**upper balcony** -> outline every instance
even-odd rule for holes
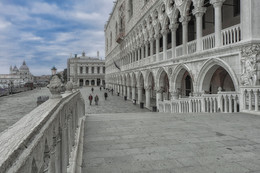
[[[194,54],[199,53],[203,54],[203,52],[207,52],[210,50],[215,50],[238,44],[238,43],[242,41],[241,34],[241,29],[240,24],[225,28],[225,29],[221,30],[221,36],[220,40],[221,42],[219,46],[216,46],[216,35],[215,33],[207,35],[201,38],[201,40],[196,40],[198,39],[188,42],[187,44],[183,44],[175,47],[170,48],[164,47],[164,50],[160,51],[160,49],[155,47],[150,49],[147,45],[145,49],[140,49],[140,53],[131,53],[124,59],[123,60],[123,65],[121,70],[127,70],[148,65],[165,61],[172,59],[183,59],[181,58],[187,56],[189,57]],[[150,50],[146,50],[147,46]],[[198,47],[201,47],[201,50],[198,49]],[[200,46],[197,45],[200,44]]]

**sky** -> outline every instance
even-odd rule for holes
[[[80,54],[85,50],[87,56],[96,57],[97,55],[97,51],[100,51],[100,57],[104,58],[104,49],[105,45],[104,32],[104,26],[112,10],[114,0],[0,0],[0,74],[9,74],[9,67],[15,65],[19,68],[24,60],[25,60],[32,74],[36,76],[40,75],[51,74],[51,69],[54,65],[61,72],[67,65],[67,58],[71,57],[69,55]]]

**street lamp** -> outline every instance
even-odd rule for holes
[[[57,70],[55,66],[53,66],[51,70],[52,71],[52,75],[56,75],[56,72]]]

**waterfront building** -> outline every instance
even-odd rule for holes
[[[71,81],[75,83],[79,86],[100,86],[105,85],[105,61],[99,58],[99,53],[97,53],[97,57],[95,58],[86,56],[84,51],[81,57],[77,56],[77,54],[76,53],[74,58],[69,58],[67,62],[67,77],[68,81]]]
[[[31,73],[29,67],[27,66],[25,61],[22,62],[24,63],[20,66],[19,70],[16,65],[14,67],[10,66],[10,69],[9,74],[1,74],[0,77],[0,84],[8,84],[19,85],[24,84],[29,82],[29,83],[34,81],[34,77]]]
[[[106,81],[107,87],[112,88],[122,96],[126,96],[129,100],[136,100],[140,105],[144,104],[149,109],[156,108],[163,112],[227,112],[250,111],[259,111],[260,65],[260,21],[259,0],[142,0],[138,1],[130,0],[117,0],[105,28],[106,72]]]

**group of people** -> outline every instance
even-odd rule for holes
[[[95,98],[94,96],[95,105],[98,105],[99,98],[97,94],[96,94]],[[89,102],[91,106],[92,105],[93,97],[90,93],[88,100],[89,98]],[[107,100],[108,95],[106,91],[104,94],[105,101],[106,100]],[[92,86],[91,90],[93,94],[94,92],[94,88]],[[100,92],[102,90],[101,86],[100,88]]]

